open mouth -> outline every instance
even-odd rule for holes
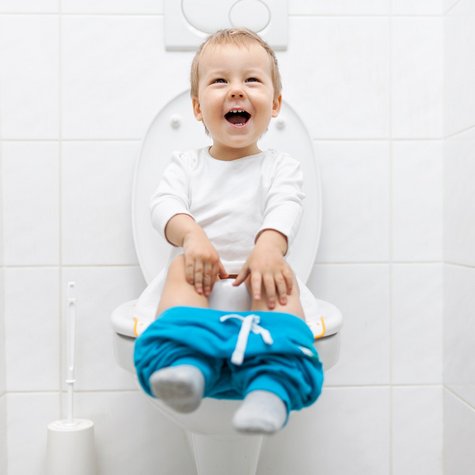
[[[249,120],[251,116],[248,112],[242,109],[234,109],[226,113],[224,117],[227,121],[236,126],[242,126],[246,124]]]

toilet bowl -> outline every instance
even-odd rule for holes
[[[151,282],[163,269],[168,260],[170,248],[152,227],[149,212],[149,200],[173,151],[201,147],[209,141],[201,126],[193,116],[188,91],[176,97],[165,106],[154,119],[144,139],[140,155],[137,160],[134,176],[132,216],[135,246],[140,266],[147,283]],[[240,402],[205,398],[198,409],[190,414],[180,414],[170,409],[159,400],[145,396],[155,407],[185,430],[195,459],[198,475],[255,475],[263,436],[240,436],[231,425],[232,417]],[[312,269],[318,246],[321,222],[320,178],[311,139],[299,117],[285,101],[278,119],[271,122],[269,130],[259,143],[261,149],[268,148],[267,144],[272,144],[272,148],[283,150],[300,160],[304,178],[304,191],[306,195],[301,226],[288,257],[290,264],[302,282],[306,281]],[[305,287],[301,291],[303,304],[309,326],[315,336],[315,346],[320,356],[325,372],[338,361],[342,316],[338,308],[328,302],[314,298]],[[111,315],[116,362],[125,370],[134,373],[133,352],[135,339],[152,321],[137,318],[136,313],[138,299],[121,304]],[[216,281],[209,307],[231,312],[249,310],[249,296],[245,286],[233,287],[231,280]],[[312,299],[312,311],[308,314],[304,299]]]

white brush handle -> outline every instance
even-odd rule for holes
[[[76,299],[74,295],[75,282],[68,282],[67,312],[66,333],[66,360],[67,368],[66,372],[67,398],[67,405],[66,418],[68,423],[73,424],[74,420],[73,412],[74,398],[75,368],[75,341],[76,319]]]

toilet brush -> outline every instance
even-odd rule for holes
[[[94,441],[94,424],[90,420],[74,418],[74,399],[75,365],[76,299],[74,295],[75,282],[68,282],[67,301],[66,336],[66,384],[67,388],[66,409],[66,418],[52,422],[48,426],[46,465],[46,475],[96,475],[97,471]]]

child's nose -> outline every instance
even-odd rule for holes
[[[244,97],[244,93],[241,87],[237,85],[234,85],[230,90],[230,96],[233,98],[242,98]]]

